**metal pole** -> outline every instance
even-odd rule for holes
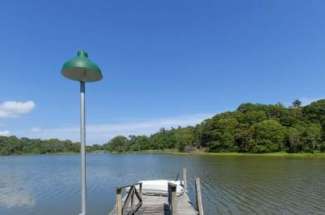
[[[183,186],[186,193],[187,191],[187,169],[185,168],[183,168],[183,184],[184,182]]]
[[[81,148],[80,152],[81,158],[81,211],[80,215],[86,215],[86,158],[85,149],[86,141],[85,112],[85,82],[81,81],[80,84],[80,132]]]

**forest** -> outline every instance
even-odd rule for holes
[[[22,138],[18,138],[15,136],[0,136],[0,155],[8,155],[31,154],[51,154],[58,153],[56,154],[63,153],[80,153],[80,142],[73,142],[70,140],[48,139],[42,140],[44,139],[32,139],[24,137]],[[86,146],[86,152],[92,152],[103,151],[103,145],[94,144],[96,145],[92,145]]]
[[[271,105],[247,103],[241,104],[235,111],[231,111],[218,114],[209,119],[207,119],[195,126],[174,128],[167,130],[162,128],[160,131],[149,136],[142,135],[138,136],[132,135],[128,137],[122,136],[118,136],[113,138],[103,145],[103,149],[108,151],[117,152],[175,149],[182,152],[190,152],[195,150],[199,150],[207,152],[240,152],[259,153],[280,152],[282,151],[291,153],[306,152],[325,152],[325,100],[319,100],[305,106],[298,100],[295,100],[290,107],[286,107],[280,103]]]
[[[144,135],[116,136],[103,145],[93,145],[87,146],[87,152],[98,151],[120,152],[170,149],[182,152],[190,152],[198,150],[206,152],[243,152],[256,153],[283,152],[295,153],[302,152],[325,152],[325,100],[320,100],[313,102],[309,105],[303,106],[299,100],[295,100],[290,107],[286,107],[280,103],[271,105],[247,103],[242,104],[235,110],[218,114],[194,126],[182,127],[167,129],[162,128],[157,132],[148,136]],[[61,153],[70,152],[74,153],[80,151],[80,144],[69,140],[48,139],[48,140],[11,137],[0,136],[0,155],[23,154],[29,153],[34,154]]]
[[[75,152],[79,152],[80,148],[80,144],[67,140],[64,141],[56,139],[41,140],[41,139],[18,138],[15,136],[5,137],[7,136],[0,136],[0,155],[24,154],[43,154],[54,153]]]

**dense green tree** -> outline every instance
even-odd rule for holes
[[[150,141],[148,137],[143,135],[141,136],[130,136],[130,141],[129,139],[130,145],[130,150],[133,151],[137,151],[148,150],[152,149],[152,146]]]
[[[176,130],[175,130],[176,148],[180,151],[185,151],[187,145],[190,149],[190,147],[194,146],[195,137],[194,128],[192,127],[187,127],[185,128],[179,128]]]
[[[247,111],[244,115],[243,113],[242,122],[244,122],[246,124],[252,125],[256,123],[258,123],[267,119],[267,116],[265,112],[260,110],[255,111],[253,110],[249,111]]]
[[[212,118],[210,121],[208,121],[203,129],[202,134],[202,138],[201,142],[202,142],[209,147],[209,151],[217,152],[226,151],[235,151],[237,150],[237,146],[235,144],[235,138],[236,128],[239,124],[236,118],[234,117],[229,113],[225,113]]]
[[[302,145],[302,151],[307,152],[312,152],[315,150],[319,150],[320,148],[320,139],[321,141],[320,134],[321,128],[319,124],[311,124],[306,127],[305,128],[301,135]]]
[[[317,123],[323,122],[321,121],[325,120],[325,101],[324,99],[313,102],[311,104],[304,107],[303,108],[303,112],[304,116],[307,120]]]
[[[235,134],[235,138],[236,144],[238,147],[238,151],[243,152],[250,152],[251,149],[255,144],[253,137],[254,133],[253,130],[254,132],[253,126],[251,126],[247,124],[241,124],[237,129]]]
[[[69,152],[79,152],[81,146],[77,143],[74,143],[69,140],[64,140],[64,141],[56,139],[41,140],[41,139],[18,138],[14,136],[7,137],[3,136],[0,136],[0,155],[23,154],[29,153],[36,154],[56,153]]]
[[[255,152],[276,152],[281,150],[284,148],[283,146],[285,135],[285,129],[278,121],[271,119],[270,120],[266,120],[262,122],[258,123],[254,126],[254,134],[255,144],[250,150],[250,151]]]
[[[302,144],[303,144],[301,138],[301,133],[297,128],[291,127],[287,129],[286,136],[286,140],[285,147],[287,152],[293,152],[291,153],[301,152],[303,147]]]
[[[213,152],[247,152],[260,153],[286,151],[291,153],[298,152],[312,152],[321,151],[325,152],[325,100],[316,101],[306,106],[302,106],[300,101],[296,99],[291,107],[286,107],[279,103],[274,105],[270,105],[247,103],[242,104],[234,111],[221,113],[203,121],[194,127],[177,128],[167,129],[162,128],[157,132],[149,136],[142,135],[120,136],[115,137],[103,145],[87,145],[87,151],[98,151],[102,150],[118,152],[150,150],[156,150],[173,149],[181,151],[189,151],[197,149]],[[11,137],[0,137],[0,154],[4,155],[30,153],[39,153],[37,154],[68,152],[79,152],[80,147],[80,143],[74,143],[68,140],[49,139],[47,140]]]
[[[109,151],[124,152],[129,150],[129,142],[127,138],[128,137],[122,136],[117,136],[112,139],[106,144],[104,148]]]

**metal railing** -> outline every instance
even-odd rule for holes
[[[139,210],[143,203],[142,196],[142,183],[138,183],[130,185],[129,185],[117,188],[116,193],[116,215],[133,215]],[[124,191],[128,192],[125,198],[122,197]]]
[[[142,183],[135,183],[137,184],[128,185],[120,187],[116,189],[116,205],[115,210],[113,210],[111,214],[118,215],[135,215],[139,210],[143,204],[142,193],[142,187],[143,187]],[[168,202],[168,210],[170,215],[180,215],[177,209],[178,202],[177,193],[177,185],[173,183],[169,182],[168,185],[168,194],[167,198]],[[200,178],[196,178],[195,183],[195,192],[196,208],[198,215],[204,215],[202,194],[201,189],[201,183]],[[185,167],[182,173],[182,180],[180,186],[184,187],[184,192],[186,195],[188,191],[187,188],[187,171]]]

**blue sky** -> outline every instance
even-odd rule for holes
[[[163,127],[194,124],[209,116],[222,111],[235,109],[241,102],[278,103],[290,104],[292,100],[299,98],[306,103],[324,97],[325,89],[325,2],[320,0],[307,1],[293,0],[277,0],[269,1],[251,0],[197,1],[191,0],[177,1],[173,0],[155,1],[150,0],[56,1],[35,0],[31,1],[1,1],[0,14],[0,62],[1,66],[0,93],[0,134],[47,138],[54,137],[78,140],[79,110],[79,84],[65,79],[59,74],[63,62],[75,55],[78,49],[86,49],[91,59],[101,67],[104,77],[102,82],[87,84],[88,144],[101,143],[118,134],[149,134]]]

